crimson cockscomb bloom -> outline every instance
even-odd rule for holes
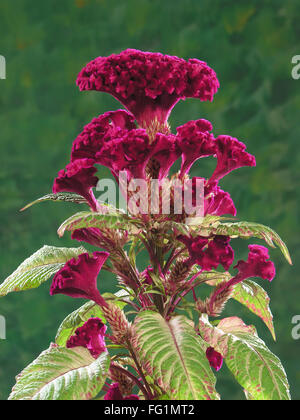
[[[103,323],[100,318],[90,318],[84,325],[76,329],[75,334],[69,338],[66,344],[66,348],[72,348],[80,346],[88,349],[94,358],[98,358],[103,352],[108,352],[105,343],[105,335],[107,328]]]
[[[218,216],[229,215],[236,216],[237,212],[235,206],[231,197],[229,193],[222,190],[218,185],[212,186],[204,186],[204,215],[214,215]]]
[[[223,362],[223,358],[221,354],[219,352],[215,351],[213,347],[208,347],[206,351],[206,356],[209,362],[210,366],[214,368],[217,372],[218,371],[221,369]]]
[[[95,175],[97,169],[93,167],[94,161],[91,159],[80,159],[75,161],[68,164],[64,170],[59,171],[57,178],[54,180],[53,189],[53,193],[66,192],[73,192],[78,194],[82,196],[86,199],[92,210],[96,211],[98,208],[98,203],[94,196],[92,189],[97,185],[98,179]]]
[[[236,215],[236,209],[232,199],[229,193],[224,191],[216,183],[210,184],[212,185],[207,184],[207,180],[205,178],[197,177],[193,177],[192,182],[188,184],[188,188],[192,188],[191,194],[192,200],[192,205],[196,206],[199,191],[197,191],[197,183],[203,182],[204,188],[203,192],[204,196],[203,204],[204,216],[209,215],[223,216],[224,215]]]
[[[177,127],[177,144],[181,151],[182,155],[181,176],[185,175],[190,169],[194,162],[200,158],[210,156],[215,154],[215,141],[214,136],[209,132],[212,130],[212,126],[210,122],[204,119],[199,119],[201,120],[190,121],[181,126]]]
[[[267,280],[272,281],[276,274],[275,267],[274,263],[269,260],[269,253],[267,248],[263,246],[259,245],[249,245],[249,252],[247,261],[240,260],[234,268],[237,268],[239,272],[236,277],[244,279],[252,277],[260,277]]]
[[[119,130],[130,130],[136,128],[133,115],[125,110],[119,110],[107,112],[93,119],[90,123],[85,126],[83,130],[73,142],[71,157],[71,161],[84,158],[95,159],[96,153],[100,151],[105,142],[110,140],[115,137]]]
[[[219,82],[215,73],[205,62],[195,59],[185,60],[174,56],[170,56],[159,53],[145,52],[132,49],[128,49],[118,54],[113,54],[107,57],[98,57],[86,65],[78,75],[77,84],[81,90],[94,90],[109,93],[122,103],[136,118],[139,124],[143,126],[155,120],[165,124],[172,109],[179,100],[189,97],[197,98],[203,101],[211,101],[219,86]]]
[[[210,299],[209,305],[212,310],[217,296],[224,292],[224,290],[230,288],[246,279],[253,277],[260,277],[267,280],[272,281],[275,276],[276,271],[275,266],[273,262],[269,260],[269,253],[267,248],[263,246],[257,245],[249,245],[248,247],[250,252],[249,252],[247,261],[240,260],[234,267],[238,269],[238,274],[222,286],[217,288]]]
[[[217,161],[217,165],[215,170],[212,176],[209,181],[209,184],[216,182],[232,171],[241,167],[248,166],[256,166],[256,161],[254,156],[245,151],[246,147],[245,144],[230,136],[220,135],[215,140]]]
[[[50,290],[50,295],[63,294],[75,298],[82,298],[92,300],[101,306],[105,306],[107,305],[97,288],[97,277],[102,267],[109,255],[107,252],[94,252],[91,256],[87,253],[81,254],[77,258],[73,258],[66,263],[54,276]]]
[[[97,163],[107,166],[114,174],[118,175],[120,171],[126,171],[128,176],[129,180],[133,178],[138,179],[145,179],[145,169],[151,153],[150,141],[145,129],[136,129],[127,131],[122,130],[112,139],[106,142],[100,151],[96,155]]]
[[[178,239],[186,245],[189,252],[190,257],[187,263],[191,265],[196,264],[201,266],[202,270],[209,271],[217,267],[221,264],[227,271],[234,259],[234,254],[233,250],[229,244],[230,238],[226,236],[219,235],[215,236],[213,240],[210,240],[207,238],[199,236],[194,238],[180,235]]]
[[[139,398],[138,396],[133,394],[128,396],[123,397],[123,396],[120,390],[119,385],[118,383],[115,383],[111,384],[109,389],[105,395],[104,396],[104,400],[139,400]]]

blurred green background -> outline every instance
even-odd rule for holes
[[[239,219],[264,223],[275,229],[289,245],[294,263],[292,267],[287,264],[278,250],[270,250],[277,267],[277,276],[271,285],[260,282],[269,291],[277,335],[276,344],[259,318],[253,316],[236,303],[230,303],[225,315],[239,314],[246,322],[256,323],[260,335],[284,363],[291,385],[292,397],[300,400],[300,342],[291,339],[292,317],[300,313],[299,264],[300,258],[299,237],[299,129],[300,81],[293,80],[291,58],[300,52],[300,2],[296,0],[255,0],[247,1],[219,0],[42,0],[0,0],[0,53],[7,59],[7,80],[0,80],[0,192],[1,224],[0,281],[4,280],[22,261],[43,245],[76,246],[67,236],[58,240],[56,229],[62,221],[79,208],[73,205],[58,203],[43,203],[21,214],[18,210],[28,202],[49,192],[55,175],[68,161],[71,143],[83,126],[100,113],[121,107],[110,95],[93,92],[79,92],[75,84],[76,77],[82,66],[95,57],[131,48],[161,52],[186,58],[193,57],[206,61],[217,71],[221,87],[213,103],[203,103],[191,99],[178,104],[172,113],[171,122],[173,129],[191,119],[206,118],[213,122],[215,134],[231,134],[246,143],[249,152],[256,155],[257,167],[237,170],[222,181],[222,187],[231,193],[237,207]],[[0,342],[0,399],[6,399],[16,374],[45,348],[54,337],[61,320],[82,303],[62,296],[49,297],[49,283],[33,291],[10,295],[0,300],[0,314],[7,319],[7,339]],[[226,399],[240,399],[244,396],[225,367],[219,372],[217,388]],[[194,166],[193,175],[205,176],[212,164],[201,161]],[[239,258],[246,257],[246,243],[234,242]],[[106,275],[101,283],[101,291],[110,289],[115,280]]]

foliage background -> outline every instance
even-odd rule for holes
[[[249,0],[239,2],[231,0],[63,0],[0,0],[0,53],[7,59],[7,80],[0,80],[0,193],[1,223],[0,281],[4,280],[21,262],[44,244],[63,246],[71,245],[70,238],[57,239],[56,229],[61,222],[79,208],[69,204],[43,203],[24,213],[17,212],[26,203],[50,191],[55,174],[68,162],[71,143],[83,126],[95,116],[108,110],[120,108],[118,102],[104,93],[79,93],[75,83],[77,74],[83,65],[94,57],[120,51],[128,47],[205,60],[215,69],[222,85],[213,103],[203,104],[195,99],[177,104],[170,119],[173,128],[191,119],[206,118],[213,122],[215,134],[232,134],[247,144],[249,152],[256,155],[257,167],[238,170],[222,182],[222,186],[232,194],[242,220],[257,221],[271,226],[287,241],[294,261],[294,267],[288,266],[278,250],[271,250],[271,256],[277,266],[277,276],[271,285],[260,282],[269,291],[278,340],[275,344],[260,320],[236,303],[230,303],[226,311],[227,316],[236,312],[248,322],[255,323],[262,337],[283,362],[288,374],[294,399],[300,399],[300,381],[299,342],[291,339],[292,317],[300,312],[299,269],[300,254],[299,241],[299,128],[300,82],[291,78],[291,57],[299,53],[300,19],[300,3],[296,0]],[[53,338],[61,320],[82,303],[62,296],[50,298],[48,284],[37,290],[8,296],[0,301],[0,313],[7,319],[7,340],[0,342],[0,399],[6,399],[16,374],[43,350]],[[225,367],[218,374],[218,389],[226,399],[244,398]],[[200,162],[194,169],[194,175],[205,176],[212,164]],[[246,257],[246,243],[234,242],[239,258]],[[108,290],[115,281],[106,275],[101,281],[101,291]]]

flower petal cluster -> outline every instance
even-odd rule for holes
[[[97,277],[102,267],[109,255],[107,252],[94,252],[91,256],[87,253],[81,254],[77,258],[73,258],[66,263],[54,276],[50,290],[50,295],[63,294],[75,298],[82,298],[92,300],[101,306],[106,306],[106,303],[97,288]]]
[[[78,75],[77,84],[81,90],[94,90],[109,93],[122,103],[129,111],[133,113],[140,124],[149,123],[156,119],[165,124],[171,111],[179,100],[190,97],[199,99],[203,101],[211,101],[219,86],[219,82],[215,73],[205,62],[195,59],[185,60],[174,56],[170,56],[159,53],[145,52],[132,49],[128,49],[118,54],[113,54],[107,57],[98,57],[86,65]]]
[[[98,182],[98,179],[95,175],[97,169],[93,167],[94,161],[86,158],[77,160],[68,164],[64,170],[59,171],[58,175],[54,182],[53,187],[53,193],[66,192],[73,192],[78,194],[84,197],[87,201],[91,208],[96,211],[98,206],[95,198],[93,194],[92,188],[96,186]]]
[[[94,358],[98,358],[103,352],[108,352],[105,343],[105,335],[107,328],[103,323],[100,318],[90,318],[84,325],[76,329],[75,334],[68,339],[66,346],[68,348],[72,348],[80,346],[88,349]]]
[[[234,253],[232,248],[229,244],[230,238],[226,236],[218,235],[211,240],[207,238],[199,236],[194,238],[185,236],[179,236],[178,239],[186,245],[189,252],[190,258],[187,264],[197,264],[201,266],[202,270],[209,271],[213,269],[216,269],[219,265],[223,266],[225,270],[228,270],[233,261],[234,257]]]

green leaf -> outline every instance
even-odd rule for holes
[[[87,211],[77,213],[68,219],[59,227],[58,231],[58,235],[62,237],[66,231],[73,231],[77,229],[86,228],[99,228],[120,229],[127,230],[133,233],[137,233],[139,230],[136,225],[134,220],[129,218],[126,214],[104,214]]]
[[[78,347],[71,349],[56,346],[52,345],[18,375],[16,384],[13,388],[9,400],[89,400],[95,397],[101,390],[107,376],[110,362],[108,353],[102,353],[96,361],[90,354],[88,350],[82,347]]]
[[[60,346],[65,346],[69,338],[75,333],[76,329],[82,326],[88,320],[93,317],[97,317],[101,319],[103,323],[107,323],[105,317],[99,305],[92,301],[89,301],[79,308],[77,309],[67,316],[61,324],[56,335],[55,343]],[[104,293],[102,296],[107,300],[113,300],[116,305],[122,310],[126,305],[126,301],[123,301],[129,298],[129,295],[123,289],[114,295],[110,293]],[[122,301],[118,300],[122,298]]]
[[[275,231],[268,227],[261,224],[249,222],[243,222],[228,223],[217,223],[216,226],[212,226],[202,230],[200,225],[201,234],[204,235],[214,234],[215,235],[223,235],[232,237],[249,238],[254,237],[265,240],[268,245],[272,247],[275,247],[274,243],[279,247],[288,262],[292,264],[291,258],[288,249],[286,245]]]
[[[234,286],[233,298],[239,302],[244,305],[252,312],[261,318],[266,325],[270,331],[274,340],[276,339],[275,331],[273,321],[273,316],[269,306],[270,299],[267,293],[261,286],[254,282],[249,280],[246,280]]]
[[[56,201],[71,202],[79,204],[88,204],[85,198],[77,194],[64,192],[61,192],[56,194],[52,193],[48,194],[28,204],[23,208],[19,211],[24,211],[34,205],[41,202],[48,201]]]
[[[0,296],[4,296],[11,292],[23,291],[39,287],[42,283],[46,281],[61,268],[62,268],[67,261],[83,253],[87,252],[83,247],[73,248],[62,248],[50,246],[44,246],[21,264],[0,286]]]
[[[158,313],[150,311],[146,311],[138,315],[135,321],[134,326],[136,334],[136,349],[142,361],[148,368],[159,384],[172,400],[193,400],[220,399],[215,389],[215,378],[212,372],[205,354],[206,345],[203,341],[195,332],[193,327],[188,319],[183,316],[177,316],[173,318],[168,322]]]
[[[270,351],[262,340],[258,338],[254,327],[245,325],[242,320],[236,317],[227,318],[220,321],[216,328],[209,324],[207,318],[202,317],[199,322],[199,330],[207,343],[222,354],[228,367],[239,383],[244,389],[247,395],[256,400],[290,400],[289,386],[285,371],[279,359]]]

